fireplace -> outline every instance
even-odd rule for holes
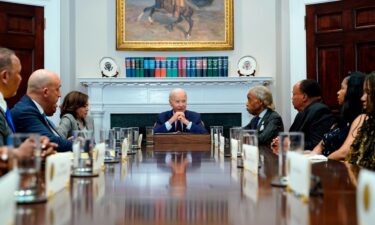
[[[94,120],[95,126],[95,134],[97,141],[100,128],[108,129],[114,126],[126,126],[126,120],[130,121],[129,117],[125,119],[126,116],[132,115],[135,119],[130,119],[142,129],[144,129],[144,125],[152,125],[155,120],[155,114],[171,109],[168,102],[169,92],[173,89],[179,87],[185,89],[187,93],[188,109],[194,111],[201,113],[206,126],[215,125],[223,125],[228,128],[232,122],[234,127],[235,125],[244,126],[250,121],[251,117],[246,110],[247,92],[252,86],[259,85],[264,85],[268,86],[272,84],[272,77],[222,77],[202,78],[198,78],[89,78],[79,78],[79,82],[86,88],[89,96],[90,113]]]

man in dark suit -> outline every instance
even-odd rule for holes
[[[292,103],[294,107],[298,112],[293,123],[288,131],[292,132],[296,131],[303,132],[305,136],[305,149],[310,150],[314,148],[323,138],[323,134],[327,133],[335,122],[335,119],[330,109],[326,105],[321,102],[321,90],[319,84],[314,80],[309,79],[305,79],[297,83],[293,86],[293,90]],[[276,138],[271,144],[273,151],[278,153],[278,140]]]
[[[72,150],[72,142],[66,139],[59,134],[55,126],[46,116],[52,116],[55,112],[57,108],[57,101],[61,95],[60,90],[60,79],[56,73],[44,69],[40,69],[32,73],[28,81],[27,93],[13,108],[11,112],[15,127],[17,132],[28,133],[36,133],[47,136],[51,142],[58,144],[57,151],[61,152],[70,151]]]
[[[254,86],[248,93],[247,98],[248,100],[246,105],[248,112],[254,116],[248,125],[247,125],[242,129],[250,129],[258,131],[258,140],[259,144],[264,145],[269,145],[273,138],[277,137],[278,133],[284,131],[284,128],[281,116],[276,112],[274,110],[274,106],[273,102],[272,93],[266,87],[262,86]]]
[[[19,86],[21,82],[22,78],[20,74],[21,70],[21,64],[19,58],[15,55],[14,51],[4,48],[0,48],[0,146],[6,145],[6,141],[8,136],[15,132],[13,121],[10,115],[10,112],[7,106],[5,99],[12,97],[16,94]]]
[[[200,114],[195,112],[186,110],[187,98],[187,93],[182,89],[178,88],[171,91],[169,97],[169,102],[172,108],[172,110],[161,113],[157,116],[157,120],[154,128],[154,132],[157,133],[180,132],[184,132],[200,134],[204,134],[208,133],[203,124],[201,120]]]

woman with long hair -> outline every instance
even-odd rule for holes
[[[59,133],[68,138],[72,136],[73,130],[94,130],[94,125],[92,119],[88,115],[88,95],[85,94],[78,91],[72,91],[66,95],[61,106],[60,123],[58,129]]]
[[[346,77],[342,82],[340,90],[337,92],[338,98],[338,102],[342,107],[341,109],[338,123],[327,133],[323,135],[322,141],[313,149],[312,153],[318,154],[322,154],[332,159],[336,159],[345,158],[340,156],[340,154],[334,153],[342,148],[349,148],[349,146],[344,146],[345,140],[349,133],[351,125],[356,118],[362,113],[362,106],[361,99],[363,92],[363,85],[365,78],[365,74],[358,72],[353,72],[350,76]]]
[[[366,79],[364,85],[364,92],[362,98],[361,97],[366,114],[360,127],[357,135],[356,135],[352,145],[351,145],[349,153],[346,159],[349,163],[355,164],[369,169],[375,169],[375,102],[375,70]]]

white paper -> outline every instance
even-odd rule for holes
[[[357,214],[358,224],[365,225],[373,225],[375,220],[375,172],[369,171],[365,169],[362,169],[359,174],[357,192]]]
[[[259,156],[259,152],[258,147],[253,145],[243,144],[244,157],[243,161],[244,165],[244,169],[248,170],[253,173],[256,174],[258,174]]]
[[[324,162],[328,160],[328,158],[326,156],[318,154],[314,154],[312,155],[307,155],[308,159],[313,163]]]
[[[105,143],[100,143],[95,146],[94,151],[96,153],[96,157],[94,157],[94,166],[93,164],[94,174],[95,172],[99,173],[100,171],[100,169],[104,162],[105,152]]]
[[[129,148],[128,139],[126,138],[125,138],[122,143],[121,147],[121,151],[122,159],[128,158],[127,157],[128,150]]]
[[[217,134],[214,134],[214,144],[216,148],[219,144],[219,134],[215,133]]]
[[[63,190],[59,192],[54,196],[52,200],[48,201],[47,205],[48,213],[46,213],[47,221],[51,224],[56,225],[60,225],[69,224],[71,217],[72,210],[71,209],[72,205],[71,204],[70,190],[64,189]]]
[[[138,140],[138,148],[141,148],[142,141],[143,135],[144,134],[140,134]]]
[[[72,147],[73,153],[73,166],[74,168],[78,167],[80,155],[81,154],[80,149],[80,143],[78,142],[75,143],[74,142]]]
[[[15,212],[16,204],[14,192],[18,189],[19,181],[19,175],[17,170],[12,170],[2,177],[0,179],[0,213],[0,218],[1,224],[9,225],[11,224],[15,224]]]
[[[65,153],[58,153],[47,157],[46,164],[45,178],[46,182],[46,192],[47,196],[50,196],[55,194],[65,188],[69,184],[71,172],[72,165],[71,164],[71,154],[72,153],[69,152]]]
[[[293,193],[288,192],[290,193],[287,193],[287,208],[289,212],[287,215],[287,220],[289,225],[296,225],[309,224],[309,205],[305,202],[304,202]]]
[[[300,153],[289,151],[287,153],[287,166],[289,162],[289,170],[287,171],[288,175],[288,179],[289,186],[296,194],[301,195],[307,198],[309,197],[310,186],[311,180],[311,164],[309,158],[304,155]]]
[[[236,159],[236,161],[238,157],[238,153],[239,141],[235,139],[231,139],[231,144],[230,142],[231,150],[231,157],[232,159]]]
[[[219,145],[220,152],[224,153],[222,152],[224,152],[225,144],[225,140],[224,136],[220,135],[220,147]]]
[[[258,199],[258,177],[257,175],[252,173],[249,171],[244,171],[243,184],[243,191],[245,196],[246,196],[255,203],[257,203]]]

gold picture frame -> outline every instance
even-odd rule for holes
[[[116,46],[117,50],[148,51],[169,51],[204,50],[233,50],[234,46],[233,33],[233,0],[128,0],[116,0]],[[192,28],[190,25],[189,21],[192,21]]]

